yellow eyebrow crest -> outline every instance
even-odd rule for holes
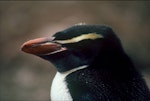
[[[95,40],[93,39],[103,38],[103,36],[99,34],[95,33],[87,33],[89,34],[84,34],[70,39],[64,40],[56,40],[54,41],[62,44],[73,43],[74,43],[84,40],[88,39]]]

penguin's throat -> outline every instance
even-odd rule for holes
[[[60,73],[66,76],[74,72],[88,67],[88,65],[82,65],[84,66],[80,66],[76,68],[74,68],[68,71]]]

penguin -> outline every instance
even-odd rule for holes
[[[51,101],[150,101],[150,94],[149,89],[146,83],[141,74],[134,65],[129,57],[124,50],[121,44],[120,40],[112,29],[112,28],[106,25],[93,25],[79,24],[70,27],[61,31],[57,32],[51,37],[46,37],[34,39],[26,42],[21,46],[21,50],[27,53],[35,55],[52,63],[56,67],[57,71],[52,83],[50,94]]]

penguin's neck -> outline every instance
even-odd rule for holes
[[[89,66],[88,65],[85,65],[78,67],[65,72],[59,73],[61,72],[57,72],[53,80],[51,88],[51,96],[50,94],[51,98],[51,101],[73,101],[73,100],[71,96],[69,90],[67,86],[66,79],[65,81],[66,76],[74,72],[85,68]]]

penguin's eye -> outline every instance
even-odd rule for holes
[[[100,39],[98,38],[102,38],[104,37],[100,34],[94,33],[89,33],[87,34],[83,34],[79,36],[72,38],[64,40],[55,40],[55,42],[63,44],[76,43],[80,41],[87,40],[87,39],[91,40]]]

